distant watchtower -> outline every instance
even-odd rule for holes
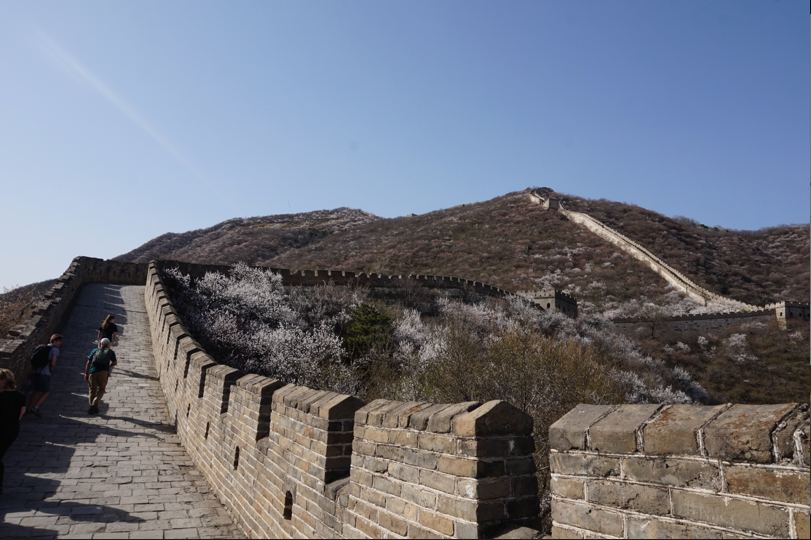
[[[542,206],[546,210],[552,209],[556,209],[560,208],[560,199],[551,197],[546,197],[542,194],[540,190],[532,190],[530,193],[530,197],[531,201]]]
[[[520,291],[515,294],[527,299],[538,305],[546,311],[559,312],[564,314],[571,318],[576,319],[578,315],[577,301],[575,297],[558,290],[552,289],[545,289],[538,291]]]

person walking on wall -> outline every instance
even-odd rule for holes
[[[89,405],[88,414],[98,414],[99,410],[99,404],[105,392],[111,370],[117,363],[117,359],[115,353],[110,347],[110,340],[106,337],[101,339],[100,346],[92,351],[88,357],[85,369],[85,379],[89,385]]]
[[[101,340],[104,338],[108,339],[113,347],[118,345],[118,338],[117,327],[115,323],[115,316],[111,314],[106,317],[98,330],[97,339],[96,343],[100,345]]]
[[[33,369],[31,377],[33,392],[30,402],[30,410],[35,416],[40,417],[41,415],[39,408],[48,396],[50,389],[51,376],[52,372],[55,367],[63,341],[63,336],[60,334],[55,334],[51,336],[49,345],[48,362],[42,367]]]
[[[9,369],[1,369],[0,374],[0,495],[3,491],[4,467],[2,459],[9,448],[19,434],[20,420],[25,412],[26,399],[16,388],[14,375]]]

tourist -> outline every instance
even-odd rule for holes
[[[30,402],[30,412],[39,418],[41,415],[39,408],[48,396],[50,390],[51,374],[56,365],[57,359],[59,355],[59,347],[61,347],[63,342],[63,336],[59,334],[55,334],[50,337],[48,362],[42,367],[33,369],[31,377],[33,393]]]
[[[99,404],[104,394],[111,370],[117,363],[115,352],[110,347],[110,339],[105,337],[101,339],[100,346],[92,351],[88,357],[85,368],[85,379],[89,385],[89,405],[88,414],[98,414],[99,410]]]
[[[1,369],[0,374],[0,493],[1,495],[4,477],[4,466],[2,459],[9,448],[19,434],[20,419],[25,412],[25,396],[16,390],[15,378],[13,373],[7,369]]]
[[[115,323],[115,316],[111,314],[105,318],[98,331],[96,343],[99,344],[103,338],[107,338],[111,342],[111,346],[118,346],[118,339],[117,326]]]

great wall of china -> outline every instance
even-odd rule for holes
[[[63,325],[83,285],[91,283],[143,285],[155,362],[166,403],[183,446],[238,525],[251,537],[473,537],[537,538],[539,503],[535,475],[531,418],[504,402],[440,404],[378,400],[367,404],[354,397],[294,386],[220,365],[187,333],[162,286],[157,264],[133,264],[78,257],[10,338],[0,340],[0,364],[25,377],[31,350]],[[781,405],[669,406],[654,405],[578,406],[550,428],[553,538],[734,537],[809,538],[809,415],[807,405]],[[315,285],[340,274],[288,273],[288,283]],[[185,271],[205,272],[205,266],[186,265]]]
[[[672,267],[641,245],[584,213],[570,211],[564,208],[561,199],[550,197],[545,197],[535,190],[530,190],[529,195],[531,202],[542,206],[548,210],[556,210],[572,221],[583,226],[600,237],[617,246],[634,258],[644,263],[678,291],[705,306],[713,302],[723,302],[725,306],[738,307],[737,311],[726,311],[720,313],[657,318],[656,320],[673,335],[693,332],[699,330],[711,330],[740,325],[744,322],[765,321],[777,320],[783,327],[787,318],[798,318],[808,321],[811,315],[808,303],[789,301],[782,301],[759,307],[727,298],[702,288],[682,273]],[[640,325],[652,322],[654,319],[641,318],[613,319],[612,326],[619,331],[627,331]]]

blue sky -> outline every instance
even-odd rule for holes
[[[681,2],[280,2],[32,2],[0,1],[0,185],[2,194],[0,287],[57,277],[77,254],[111,259],[162,233],[205,228],[225,219],[349,206],[387,217],[423,212],[486,199],[533,185],[581,196],[631,202],[667,215],[685,215],[707,224],[743,229],[809,221],[810,76],[808,4],[787,1]]]

